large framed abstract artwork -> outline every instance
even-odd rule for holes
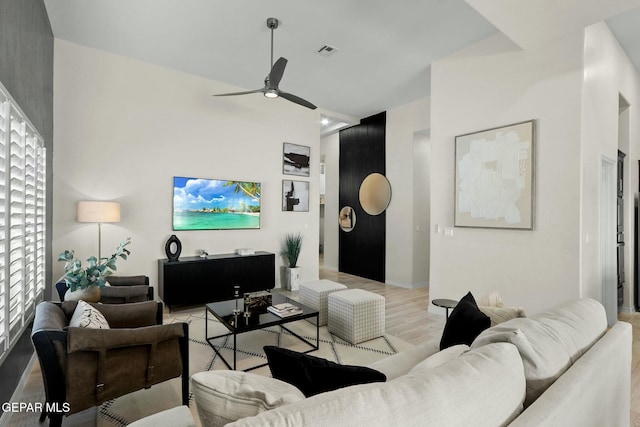
[[[527,121],[458,136],[455,139],[455,215],[454,226],[461,227],[498,228],[532,230],[534,225],[534,166],[535,120]]]

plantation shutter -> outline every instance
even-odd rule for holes
[[[46,149],[44,146],[44,141],[38,136],[36,142],[36,149],[35,212],[35,270],[36,302],[40,299],[44,299],[46,258],[45,252],[46,246],[46,184]]]
[[[8,329],[8,322],[6,314],[7,309],[5,288],[6,278],[6,247],[5,249],[6,236],[6,151],[8,136],[8,128],[7,124],[9,115],[9,102],[5,95],[0,91],[0,355],[4,354],[7,349],[8,345],[7,333]]]
[[[34,315],[36,304],[42,300],[45,286],[46,250],[46,156],[44,142],[35,129],[0,83],[0,363]]]
[[[9,318],[10,336],[17,334],[22,325],[22,315],[24,311],[24,301],[23,290],[24,286],[25,246],[24,238],[25,232],[24,216],[25,208],[25,175],[24,171],[25,161],[25,123],[20,114],[12,107],[10,111],[10,169],[9,232]]]

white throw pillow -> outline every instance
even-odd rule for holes
[[[79,299],[75,310],[69,323],[69,327],[76,327],[100,329],[110,329],[109,325],[102,313],[89,304]]]
[[[231,422],[248,417],[291,403],[297,402],[305,399],[304,394],[294,386],[276,379],[237,371],[207,371],[194,374],[191,378],[191,382],[199,417],[203,425],[211,427],[223,426]]]
[[[479,310],[489,317],[491,321],[491,327],[496,325],[515,318],[519,318],[526,317],[524,310],[520,307],[500,307],[484,306],[478,305]]]

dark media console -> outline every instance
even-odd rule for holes
[[[240,294],[275,288],[275,254],[267,252],[257,252],[251,255],[224,254],[214,255],[209,255],[205,258],[199,257],[184,257],[175,262],[164,259],[158,259],[158,294],[167,306],[182,305],[194,305],[233,299],[233,285],[240,285]]]

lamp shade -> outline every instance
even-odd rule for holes
[[[120,203],[116,202],[92,201],[79,201],[77,207],[77,222],[106,223],[120,222]]]

